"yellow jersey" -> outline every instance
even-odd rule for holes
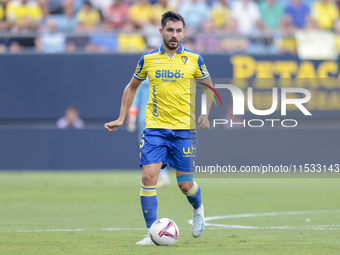
[[[99,11],[95,10],[91,10],[88,12],[82,9],[78,12],[77,17],[78,22],[79,22],[85,25],[85,27],[92,29],[93,28],[99,23],[100,19],[100,15]]]
[[[150,87],[150,95],[146,111],[146,128],[162,129],[181,130],[196,129],[195,104],[195,96],[196,90],[195,79],[200,80],[208,78],[210,75],[206,68],[203,58],[198,53],[185,49],[181,44],[179,48],[171,57],[167,54],[162,45],[160,48],[149,53],[145,53],[141,58],[137,66],[134,76],[136,79],[143,80],[149,75]]]
[[[19,26],[23,23],[25,18],[28,17],[31,21],[35,22],[39,22],[42,20],[43,16],[42,11],[40,6],[37,2],[33,1],[27,1],[24,5],[21,1],[17,0],[13,0],[8,3],[6,7],[6,14],[7,20],[11,22],[16,22]]]
[[[319,2],[316,2],[313,7],[312,14],[313,17],[315,18],[319,25],[321,29],[324,29],[329,30],[333,28],[335,19],[338,19],[339,15],[338,7],[332,2],[323,3]]]

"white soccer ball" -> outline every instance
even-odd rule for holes
[[[166,218],[163,218],[156,220],[152,225],[150,229],[150,236],[152,240],[156,245],[165,246],[170,246],[174,244],[177,240],[179,235],[179,230],[175,222],[170,219]]]

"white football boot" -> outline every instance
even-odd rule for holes
[[[147,235],[140,241],[135,244],[137,245],[154,245],[154,244],[151,239],[149,234]]]
[[[193,210],[193,215],[192,232],[192,236],[196,238],[200,236],[202,234],[204,227],[204,208],[202,203],[201,206],[197,209],[192,208]]]

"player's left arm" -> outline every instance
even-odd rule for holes
[[[209,96],[207,96],[207,103],[206,110],[207,108],[206,114],[201,114],[198,119],[198,123],[200,123],[200,124],[199,128],[206,129],[206,130],[209,129],[210,125],[209,119],[208,119],[211,107],[213,102],[213,98]],[[199,80],[200,83],[209,85],[209,86],[213,87],[213,85],[210,75],[208,78],[201,80]],[[208,90],[214,97],[214,92],[206,86],[204,86],[206,90]],[[204,93],[206,93],[205,91]]]
[[[118,119],[114,121],[109,122],[104,125],[107,130],[111,132],[117,131],[117,127],[122,126],[124,122],[129,109],[130,109],[132,103],[135,96],[137,90],[141,82],[141,80],[139,80],[134,77],[133,76],[130,82],[126,87],[123,94],[121,105],[120,114]]]

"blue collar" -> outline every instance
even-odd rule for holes
[[[183,53],[184,52],[184,48],[180,43],[180,45],[177,51],[175,52],[179,53]],[[161,53],[165,53],[165,51],[163,47],[163,45],[159,48],[158,52]]]

